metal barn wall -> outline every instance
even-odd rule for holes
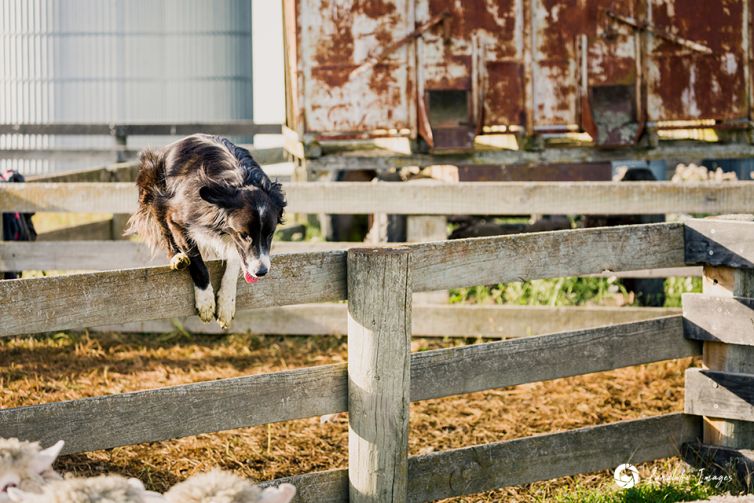
[[[252,118],[251,0],[46,0],[3,0],[0,5],[0,123],[86,122],[153,122],[220,121]],[[112,138],[84,137],[22,137],[9,135],[0,139],[0,148],[112,146]],[[16,161],[4,160],[2,166],[19,168],[29,174],[87,165],[80,162]],[[167,138],[129,137],[129,146],[139,147],[147,143],[165,142]]]
[[[645,129],[666,121],[711,120],[737,127],[747,124],[751,113],[751,0],[627,0],[619,2],[612,0],[284,0],[289,115],[287,124],[299,133],[323,138],[380,135],[386,130],[410,130],[413,136],[427,136],[427,123],[451,145],[467,142],[469,135],[493,131],[525,131],[529,134],[574,131],[588,131],[600,146],[633,145]],[[432,113],[439,104],[442,113]]]

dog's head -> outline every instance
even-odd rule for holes
[[[240,257],[245,279],[248,283],[267,274],[270,268],[270,251],[272,238],[278,224],[282,222],[284,210],[286,204],[281,184],[277,182],[270,182],[266,190],[255,186],[236,187],[223,183],[211,183],[200,188],[199,194],[202,199],[225,210],[227,214],[222,231],[229,236],[236,248]]]

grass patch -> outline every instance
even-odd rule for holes
[[[679,460],[668,460],[654,465],[648,473],[645,467],[639,469],[647,478],[641,480],[634,488],[622,489],[610,482],[603,482],[600,486],[586,485],[581,482],[574,486],[561,487],[546,500],[556,503],[668,503],[702,500],[728,492],[737,493],[741,489],[730,482],[722,482],[705,476],[703,472],[689,468]]]
[[[565,278],[543,279],[455,289],[450,291],[450,303],[486,304],[503,304],[543,306],[613,305],[617,306],[637,304],[633,293],[627,292],[620,279],[615,277],[563,277]],[[677,277],[666,279],[664,285],[666,297],[664,307],[681,307],[681,297],[683,293],[693,292],[699,294],[702,290],[702,280],[697,277]]]

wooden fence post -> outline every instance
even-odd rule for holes
[[[723,342],[705,341],[703,348],[703,364],[705,368],[715,371],[734,373],[754,374],[754,346],[749,345],[727,344]],[[754,297],[754,269],[737,269],[722,267],[705,266],[703,274],[703,290],[705,294],[721,297]],[[704,425],[703,440],[705,444],[718,445],[724,447],[754,449],[754,422],[735,420],[726,420],[704,417]]]
[[[751,484],[750,472],[754,464],[750,449],[754,448],[754,411],[752,407],[751,391],[754,387],[754,317],[752,313],[754,292],[754,271],[752,267],[754,252],[754,217],[740,215],[719,217],[712,220],[687,223],[686,242],[686,261],[698,262],[702,253],[708,263],[703,269],[703,294],[684,294],[684,320],[686,337],[703,341],[703,369],[687,369],[686,374],[686,412],[703,416],[702,444],[687,454],[694,462],[700,462],[705,466],[724,466],[731,461],[743,483]]]
[[[408,248],[349,249],[347,261],[348,279],[348,375],[349,445],[349,494],[351,502],[404,502],[407,498],[407,466],[410,372],[411,296],[410,252]]]

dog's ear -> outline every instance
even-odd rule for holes
[[[204,200],[219,207],[231,210],[240,208],[242,206],[240,194],[240,189],[226,184],[213,183],[204,186],[200,188],[199,193],[200,197]]]

